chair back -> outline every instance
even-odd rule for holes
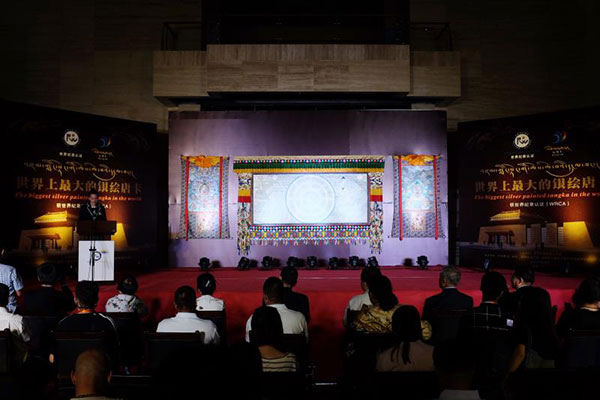
[[[309,346],[306,340],[306,336],[303,334],[283,334],[283,349],[284,351],[293,353],[295,355],[301,371],[305,371],[308,366],[309,356]]]
[[[204,345],[205,332],[197,332],[191,333],[146,333],[146,361],[148,369],[152,372],[157,371],[163,359],[172,353],[189,349],[196,349]]]
[[[565,339],[561,359],[561,363],[564,368],[572,369],[591,368],[600,368],[600,330],[571,330]]]
[[[459,332],[461,319],[467,314],[468,310],[461,309],[459,310],[435,310],[431,312],[430,322],[432,329],[432,335],[431,342],[435,345],[457,338]]]
[[[97,348],[110,353],[109,346],[107,340],[107,336],[105,332],[54,332],[55,342],[55,348],[54,355],[57,372],[60,378],[68,377],[75,366],[76,359],[83,351],[94,348]]]
[[[219,334],[221,340],[220,341],[222,345],[227,343],[226,339],[227,335],[226,327],[226,313],[225,309],[220,311],[196,311],[196,314],[199,318],[212,321],[216,325],[218,334]]]
[[[349,327],[350,327],[352,323],[353,323],[360,311],[356,310],[347,310],[346,313],[346,326]]]
[[[361,388],[361,391],[365,389],[365,394],[369,394],[375,398],[381,398],[385,397],[390,393],[402,393],[403,398],[418,400],[421,399],[433,399],[439,397],[440,389],[438,378],[435,371],[404,371],[402,372],[375,372],[368,381],[369,383],[368,388]]]
[[[8,374],[11,369],[11,361],[12,357],[11,350],[11,341],[10,332],[7,328],[6,330],[0,331],[0,374]]]
[[[305,381],[301,373],[281,372],[269,372],[261,374],[260,383],[260,389],[261,399],[267,400],[286,399],[300,399],[304,398],[305,385]]]
[[[57,325],[61,318],[61,317],[49,315],[32,315],[23,315],[24,322],[28,328],[30,333],[30,341],[29,343],[31,354],[45,356],[50,353],[52,342],[52,337],[51,333],[55,330]]]
[[[361,375],[375,371],[376,359],[377,353],[391,347],[396,344],[396,338],[391,334],[366,333],[362,332],[348,331],[345,339],[344,348],[344,365],[346,372],[349,376]]]
[[[129,366],[138,365],[141,361],[144,352],[143,339],[144,340],[142,323],[137,312],[106,312],[102,314],[110,318],[114,321],[116,330],[119,338],[120,344],[119,352],[120,362],[124,365]]]

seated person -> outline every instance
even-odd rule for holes
[[[480,399],[479,393],[474,387],[475,362],[474,357],[473,350],[469,344],[459,340],[453,339],[442,344],[436,347],[434,353],[434,363],[438,378],[442,391],[439,396],[439,400],[462,399],[476,400]]]
[[[527,265],[522,265],[516,267],[511,277],[511,284],[514,290],[500,304],[510,315],[514,316],[517,311],[521,297],[533,286],[535,279],[534,269]]]
[[[174,303],[177,313],[174,317],[165,319],[158,324],[156,333],[182,333],[205,332],[204,340],[205,344],[219,344],[220,338],[216,326],[212,321],[199,318],[195,312],[196,301],[194,288],[187,286],[182,286],[177,289],[174,295]]]
[[[55,289],[58,279],[58,271],[54,264],[46,263],[37,268],[37,278],[41,287],[35,290],[25,293],[23,306],[24,312],[30,315],[44,315],[64,317],[75,308],[75,304],[72,292],[67,285],[62,284],[60,290]]]
[[[306,320],[302,313],[288,309],[283,302],[284,289],[282,281],[275,277],[266,278],[263,288],[263,301],[264,305],[275,308],[279,313],[282,322],[284,334],[304,334],[308,342],[308,330]],[[250,336],[252,316],[250,316],[246,324],[246,341],[250,341]]]
[[[287,266],[281,270],[281,278],[284,288],[284,303],[288,309],[300,312],[304,315],[307,322],[310,322],[310,313],[309,300],[306,295],[293,291],[293,287],[297,284],[298,278],[298,271],[295,267]]]
[[[115,325],[112,319],[95,311],[99,297],[99,288],[97,283],[92,281],[81,281],[77,283],[75,297],[76,309],[75,313],[62,319],[58,324],[56,330],[58,332],[105,332],[108,349],[106,350],[114,357],[117,353],[119,342]],[[53,360],[52,354],[50,359]]]
[[[450,266],[443,269],[439,276],[439,287],[443,290],[438,294],[427,298],[424,305],[422,319],[431,322],[434,311],[443,310],[470,310],[473,306],[473,299],[469,296],[460,292],[457,288],[461,278],[460,270],[456,267]]]
[[[253,315],[251,324],[250,339],[251,343],[257,346],[261,355],[263,372],[296,372],[297,368],[296,356],[292,353],[281,351],[283,344],[283,327],[281,318],[276,308],[267,306],[263,306],[256,309]]]
[[[212,296],[216,289],[216,281],[213,275],[209,273],[205,273],[197,276],[197,289],[202,295],[196,299],[196,311],[222,311],[226,308],[223,300]]]
[[[348,311],[360,311],[364,305],[368,306],[372,305],[369,295],[369,283],[372,279],[376,277],[381,276],[381,270],[377,267],[365,267],[361,272],[360,278],[360,283],[363,293],[355,296],[351,298],[344,312],[343,321],[346,326]]]
[[[0,331],[7,330],[10,332],[15,349],[13,356],[15,362],[19,365],[23,363],[27,356],[27,344],[30,340],[30,335],[27,326],[24,322],[22,316],[9,312],[7,308],[9,301],[9,295],[10,291],[7,285],[0,283]]]
[[[392,332],[397,341],[396,345],[378,354],[377,358],[376,369],[381,372],[396,371],[434,371],[433,356],[433,346],[426,344],[422,341],[422,332],[420,316],[418,310],[413,306],[405,305],[397,308],[392,317]]]
[[[554,361],[558,352],[558,340],[555,332],[554,321],[549,293],[544,289],[537,287],[531,287],[521,296],[514,322],[513,335],[515,347],[508,366],[508,372],[512,373],[522,368],[554,368]]]
[[[89,349],[82,352],[77,358],[74,371],[71,372],[71,378],[72,382],[75,387],[75,399],[104,400],[110,400],[105,395],[112,376],[110,359],[106,353],[98,349]]]
[[[508,333],[512,320],[509,320],[506,314],[500,307],[498,303],[504,294],[508,290],[506,281],[503,275],[495,271],[491,271],[483,275],[481,280],[480,289],[482,293],[482,302],[479,306],[472,308],[461,322],[464,333],[471,336],[475,336],[493,331]]]
[[[369,297],[372,304],[371,306],[364,305],[356,317],[351,326],[355,331],[373,333],[392,333],[392,317],[394,313],[399,306],[398,300],[393,292],[391,282],[386,276],[381,275],[372,279],[369,285]]]
[[[573,296],[573,302],[575,305],[575,309],[570,308],[565,310],[558,321],[557,328],[558,334],[565,337],[572,330],[600,330],[600,279],[596,277],[590,277],[581,282]]]
[[[17,309],[17,297],[21,297],[24,286],[23,282],[15,267],[0,263],[0,283],[6,285],[9,289],[9,301],[6,307],[8,311],[13,312]],[[5,250],[4,246],[0,245],[0,261],[2,261],[5,255]]]
[[[135,312],[142,316],[146,315],[148,311],[144,301],[135,295],[138,288],[138,284],[136,278],[131,275],[125,275],[120,280],[117,286],[119,293],[108,300],[105,306],[106,312],[121,312],[126,313]]]

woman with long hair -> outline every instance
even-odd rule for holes
[[[398,307],[392,316],[392,330],[396,343],[394,346],[378,354],[376,368],[379,371],[434,371],[433,354],[433,346],[425,344],[422,340],[422,334],[421,319],[418,311],[414,306],[408,305]]]

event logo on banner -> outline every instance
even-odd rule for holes
[[[600,155],[597,151],[600,133],[600,109],[596,108],[459,124],[460,156],[458,174],[459,190],[458,245],[461,265],[481,266],[486,259],[494,265],[513,266],[519,262],[560,267],[598,264],[600,242]]]

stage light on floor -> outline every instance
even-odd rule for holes
[[[263,269],[268,270],[272,269],[273,265],[273,258],[269,256],[266,256],[262,258],[261,264]]]
[[[238,263],[237,268],[239,270],[249,270],[250,266],[250,260],[246,257],[241,257]]]
[[[306,260],[306,264],[309,270],[310,269],[317,269],[318,264],[318,260],[316,256],[308,256]]]
[[[210,259],[206,257],[201,257],[198,264],[202,270],[206,271],[207,270],[210,268],[211,263]]]
[[[289,256],[287,261],[286,266],[291,267],[297,268],[299,265],[299,261],[300,261],[297,257],[291,256]]]
[[[417,264],[419,267],[419,269],[426,269],[428,266],[429,262],[427,257],[423,255],[422,255],[417,258]]]
[[[349,265],[354,269],[356,269],[360,268],[360,258],[357,256],[353,256],[349,257]]]
[[[377,258],[374,256],[370,256],[367,261],[367,265],[370,267],[379,267],[379,264]]]
[[[336,257],[330,257],[328,261],[329,269],[330,269],[334,270],[339,268],[339,259]]]

